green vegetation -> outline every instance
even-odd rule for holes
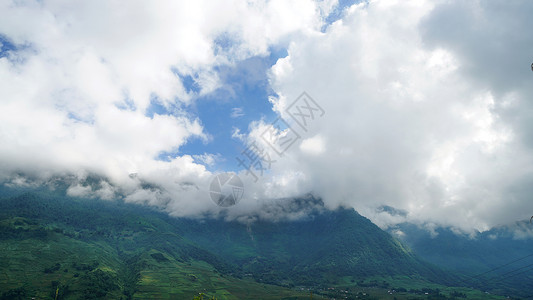
[[[284,299],[307,299],[307,293],[267,284],[258,283],[249,278],[243,278],[238,268],[223,261],[215,255],[198,247],[175,233],[177,228],[167,222],[174,220],[167,216],[141,207],[111,202],[71,198],[50,194],[23,193],[17,196],[0,199],[0,299],[27,299],[33,297],[37,299],[191,299],[201,291],[206,299]]]
[[[193,300],[216,300],[216,298],[214,296],[210,298],[204,298],[205,294],[201,293],[199,295],[194,297]]]
[[[346,210],[311,214],[308,219],[295,222],[258,222],[251,227],[239,223],[216,220],[199,221],[171,218],[165,214],[142,207],[122,203],[65,197],[59,192],[42,191],[29,193],[0,190],[0,295],[0,299],[151,299],[270,299],[317,299],[327,298],[364,299],[463,299],[465,295],[470,299],[491,299],[479,292],[464,288],[448,288],[446,282],[454,281],[454,277],[422,262],[401,244],[354,211]]]
[[[531,239],[517,238],[516,232],[522,228],[530,228],[529,219],[513,224],[497,227],[482,233],[477,233],[475,237],[457,234],[450,228],[436,228],[436,237],[423,229],[411,224],[401,224],[392,230],[400,230],[404,233],[403,240],[415,250],[418,255],[427,261],[451,272],[461,274],[461,282],[465,285],[495,294],[510,295],[517,297],[531,298],[533,294],[533,272],[526,267],[533,265],[533,243]]]

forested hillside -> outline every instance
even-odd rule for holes
[[[149,208],[124,203],[120,200],[112,201],[66,197],[61,191],[37,190],[12,190],[3,188],[0,202],[0,288],[3,299],[24,299],[35,296],[39,299],[98,299],[102,298],[125,299],[186,299],[202,293],[222,299],[301,299],[338,296],[377,295],[381,297],[425,297],[431,295],[443,298],[469,294],[475,296],[477,292],[466,289],[447,289],[459,282],[456,277],[422,261],[399,242],[353,210],[341,209],[336,211],[316,210],[300,220],[275,222],[259,221],[245,224],[234,221],[230,222],[219,219],[195,219],[175,218]],[[293,200],[303,206],[320,203],[316,198]]]

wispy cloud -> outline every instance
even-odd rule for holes
[[[231,137],[234,139],[236,139],[240,141],[244,142],[246,138],[246,134],[242,133],[241,132],[239,128],[235,127],[234,126],[232,132]]]
[[[245,115],[242,107],[234,107],[236,108],[232,108],[231,117],[232,118],[237,118],[241,117]]]
[[[195,162],[208,166],[214,166],[216,162],[220,161],[224,159],[220,154],[215,154],[203,153],[205,154],[197,155],[193,155]]]

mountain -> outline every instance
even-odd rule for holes
[[[513,224],[496,227],[484,232],[477,232],[467,235],[450,228],[438,228],[432,233],[415,225],[407,223],[400,224],[389,230],[392,234],[402,232],[398,237],[423,259],[451,272],[463,274],[462,284],[486,291],[503,295],[516,295],[522,297],[533,298],[533,228],[527,219]]]
[[[3,187],[0,191],[0,299],[26,299],[32,297],[39,299],[191,299],[200,292],[222,299],[307,299],[313,297],[369,298],[371,294],[381,298],[419,298],[429,294],[440,299],[468,294],[483,300],[482,294],[473,290],[447,287],[457,282],[455,277],[421,260],[397,240],[351,209],[324,210],[320,201],[311,197],[290,200],[285,209],[300,210],[306,207],[316,207],[297,220],[257,221],[246,223],[216,219],[196,219],[174,218],[152,209],[122,202],[66,197],[63,191],[10,189]]]
[[[397,240],[352,209],[340,209],[333,211],[312,211],[303,218],[297,220],[272,222],[268,221],[257,221],[249,225],[236,222],[225,222],[210,219],[199,222],[179,221],[179,228],[188,228],[179,233],[201,247],[234,264],[241,266],[244,272],[250,274],[254,279],[277,284],[292,285],[334,284],[341,277],[348,277],[352,280],[358,280],[374,276],[393,276],[398,275],[415,276],[441,282],[454,281],[451,276],[423,262]],[[301,202],[317,202],[316,198],[294,200]]]
[[[234,266],[230,265],[211,253],[198,247],[178,234],[171,218],[164,214],[143,207],[125,204],[117,201],[111,202],[88,199],[77,199],[59,196],[55,193],[18,193],[3,192],[11,195],[0,200],[0,299],[27,299],[31,297],[42,299],[191,299],[200,292],[215,295],[220,299],[277,299],[308,296],[309,294],[276,286],[256,283],[251,279],[228,275],[240,271]]]

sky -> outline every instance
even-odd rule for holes
[[[48,1],[0,0],[0,181],[11,186],[32,186],[49,183],[56,178],[68,178],[68,195],[118,200],[158,207],[177,217],[222,216],[244,220],[282,218],[282,209],[276,217],[264,206],[311,194],[322,199],[327,208],[352,207],[384,229],[400,222],[412,222],[431,229],[437,226],[452,227],[466,232],[527,219],[533,214],[533,37],[527,30],[533,27],[531,1],[422,1],[259,0],[255,1]],[[244,195],[236,206],[220,208],[209,197],[210,184],[217,174],[233,171],[243,182]],[[97,184],[88,184],[90,178],[97,178]]]

